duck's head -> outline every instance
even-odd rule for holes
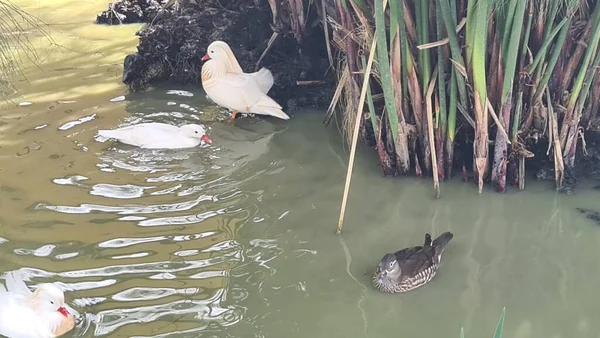
[[[206,55],[202,56],[202,61],[215,60],[221,61],[226,64],[229,72],[238,73],[242,73],[242,70],[234,54],[230,47],[226,42],[217,40],[213,42],[208,46]]]
[[[70,313],[66,310],[63,291],[53,284],[45,283],[44,284],[40,284],[34,293],[32,299],[34,310],[39,313],[43,313],[47,314],[58,313],[65,317],[69,317]]]
[[[203,126],[196,124],[189,124],[181,126],[181,129],[186,137],[188,137],[202,140],[203,141],[208,144],[212,143],[212,141],[206,134],[206,132]]]
[[[379,264],[378,270],[378,274],[377,276],[378,282],[382,283],[388,278],[395,278],[401,274],[401,270],[396,258],[394,254],[386,254],[381,260]]]

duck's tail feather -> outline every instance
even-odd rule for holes
[[[453,234],[450,232],[444,232],[432,242],[432,245],[435,249],[438,254],[441,254],[444,250],[447,245],[453,237]]]
[[[432,245],[432,241],[431,236],[429,233],[426,233],[425,237],[424,246],[430,246]]]
[[[250,76],[254,79],[262,93],[267,94],[269,90],[270,90],[274,83],[274,79],[272,74],[271,71],[266,68],[262,68],[258,71],[253,73],[249,73]]]
[[[258,114],[269,115],[280,118],[280,119],[289,120],[289,116],[279,108],[271,106],[258,106],[257,109],[260,112],[257,112]]]
[[[289,116],[283,112],[282,107],[274,100],[267,95],[263,95],[259,102],[256,103],[252,108],[250,112],[256,114],[266,115],[270,115],[281,119],[288,120]]]

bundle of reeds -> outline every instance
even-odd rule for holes
[[[330,109],[340,107],[350,141],[355,118],[360,118],[361,135],[373,134],[385,175],[433,175],[435,182],[452,176],[456,138],[460,135],[466,144],[472,144],[473,172],[477,178],[480,192],[488,178],[501,193],[506,190],[507,176],[524,189],[525,159],[534,156],[536,145],[548,145],[542,154],[554,159],[557,189],[562,186],[564,169],[574,167],[578,140],[583,138],[582,128],[587,128],[598,113],[600,94],[600,79],[597,75],[600,55],[597,50],[600,39],[600,6],[593,0],[439,0],[432,1],[396,0],[371,0],[321,0],[315,4],[322,17],[332,28],[333,49],[341,51],[338,66],[339,86]],[[367,55],[372,45],[376,47],[373,68],[369,74],[365,113],[357,111]]]

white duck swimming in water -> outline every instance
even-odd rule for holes
[[[201,60],[206,62],[202,65],[201,76],[202,85],[209,98],[217,104],[233,111],[231,119],[235,119],[236,113],[250,113],[262,115],[268,115],[288,120],[289,116],[282,111],[282,107],[275,101],[267,95],[274,82],[272,74],[266,67],[254,73],[244,73],[228,44],[222,41],[215,41],[208,46],[207,53]]]
[[[180,127],[162,123],[143,123],[112,130],[99,130],[97,134],[103,137],[115,139],[123,143],[149,149],[170,149],[189,148],[197,146],[203,141],[210,144],[212,141],[206,134],[203,126],[195,124],[187,124]]]
[[[6,288],[0,284],[0,335],[12,338],[50,338],[59,336],[73,329],[75,325],[74,317],[64,308],[64,293],[55,284],[40,284],[34,293],[29,289],[18,274],[11,272],[6,275]]]

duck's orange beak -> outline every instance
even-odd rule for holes
[[[208,144],[212,143],[212,141],[207,135],[203,135],[201,138],[201,140]]]
[[[58,308],[58,312],[60,312],[63,316],[68,317],[70,313],[67,311],[65,307],[60,307]]]
[[[210,56],[207,54],[200,59],[203,61],[205,61],[210,60]]]

